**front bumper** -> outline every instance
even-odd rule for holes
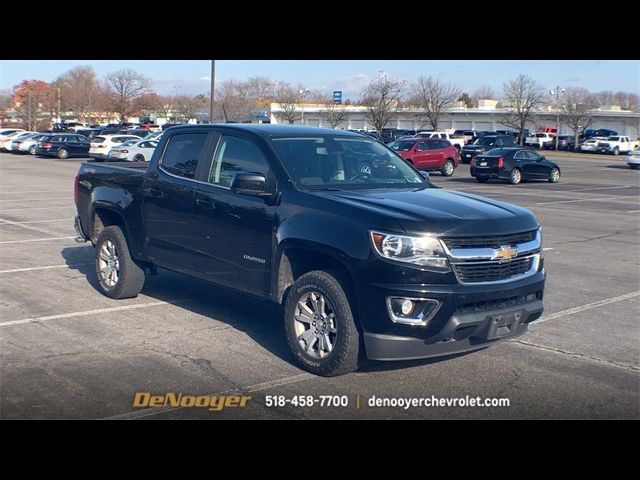
[[[515,307],[506,307],[484,312],[456,314],[444,325],[436,337],[429,339],[364,332],[364,339],[367,357],[371,359],[384,361],[395,360],[409,360],[441,356],[467,352],[484,348],[506,340],[515,338],[523,334],[527,331],[529,323],[539,318],[543,312],[542,299]]]

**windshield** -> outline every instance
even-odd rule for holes
[[[488,137],[484,136],[479,138],[474,142],[474,145],[489,146],[493,146],[496,142],[496,137]]]
[[[316,137],[273,138],[272,142],[288,173],[299,186],[310,189],[338,189],[418,187],[423,188],[428,185],[421,176],[400,157],[387,147],[378,142],[364,138],[325,136],[327,137]]]
[[[406,141],[398,140],[388,145],[388,147],[395,151],[409,151],[415,143],[412,141]]]

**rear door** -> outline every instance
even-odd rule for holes
[[[194,215],[193,206],[193,198],[196,181],[196,170],[203,160],[210,134],[206,129],[172,134],[164,148],[157,169],[147,173],[143,191],[144,204],[143,209],[144,224],[149,255],[154,262],[182,271],[189,272],[198,271],[200,259],[194,248],[194,237],[192,228]]]

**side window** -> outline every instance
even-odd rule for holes
[[[225,187],[230,187],[231,181],[235,173],[241,172],[252,173],[259,173],[267,176],[268,164],[263,154],[257,146],[250,141],[237,137],[224,135],[221,139],[216,150],[209,177],[209,182],[213,184]]]
[[[207,137],[207,133],[188,133],[176,135],[170,138],[162,159],[160,164],[163,169],[168,172],[175,175],[187,178],[194,178],[200,153],[205,143]]]
[[[422,150],[428,150],[428,142],[421,142],[417,145],[417,149]]]

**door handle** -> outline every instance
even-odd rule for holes
[[[164,196],[162,191],[156,188],[150,187],[148,187],[145,189],[149,196],[153,197],[154,198],[161,198]]]
[[[213,209],[216,207],[215,206],[211,200],[207,198],[197,198],[195,201],[196,205],[201,208],[206,209]]]

